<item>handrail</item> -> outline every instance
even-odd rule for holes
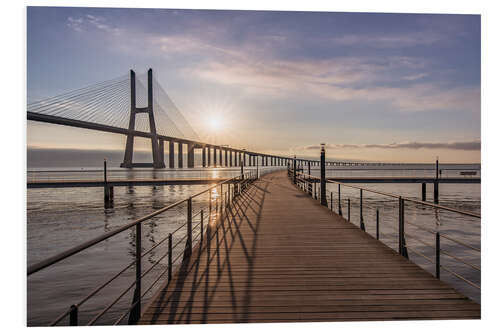
[[[471,212],[459,210],[449,207],[424,201],[418,200],[413,198],[401,196],[386,192],[379,191],[362,187],[351,185],[344,183],[326,179],[326,182],[330,183],[339,184],[343,186],[349,187],[365,191],[371,192],[376,194],[388,196],[394,198],[402,198],[406,201],[409,201],[420,204],[449,211],[454,212],[473,217],[481,218],[482,215]],[[303,175],[306,177],[316,179],[320,179],[320,177],[309,175],[302,172],[296,172],[297,175]]]
[[[441,268],[448,272],[453,276],[478,289],[482,289],[479,285],[469,280],[463,276],[449,268],[440,264],[440,256],[441,253],[477,271],[481,271],[480,267],[448,252],[442,249],[440,243],[440,237],[444,238],[480,253],[480,249],[442,233],[438,230],[433,230],[405,220],[404,215],[404,211],[405,201],[432,207],[476,218],[481,218],[480,214],[456,209],[407,197],[400,196],[390,193],[370,189],[358,186],[345,184],[345,183],[313,176],[297,170],[289,169],[288,174],[294,181],[299,188],[310,194],[313,198],[317,199],[310,190],[311,183],[317,184],[317,180],[323,181],[323,184],[330,183],[339,185],[338,195],[339,215],[342,215],[341,208],[340,185],[360,190],[360,227],[363,231],[367,232],[365,228],[362,207],[362,192],[364,191],[399,199],[399,230],[389,224],[385,226],[395,231],[396,235],[391,235],[380,232],[379,227],[379,214],[377,208],[376,223],[376,239],[379,240],[381,235],[385,237],[390,236],[399,239],[399,253],[409,259],[407,252],[408,250],[435,265],[435,273],[437,278],[440,279],[440,272]],[[404,224],[408,224],[418,229],[435,235],[436,241],[436,245],[434,246],[404,230]],[[425,254],[406,244],[406,237],[413,239],[431,248],[435,253],[435,260],[433,260]],[[350,199],[348,198],[347,220],[350,222]],[[331,205],[330,209],[333,210],[333,192],[330,192],[331,201]]]
[[[122,232],[164,212],[180,205],[189,199],[182,199],[172,204],[155,211],[138,219],[101,235],[74,247],[39,262],[28,267],[27,272],[28,276],[58,262],[84,250]],[[197,193],[197,194],[190,196],[193,198],[201,195],[223,184],[224,184],[242,177],[240,175],[211,186],[209,188]]]
[[[441,237],[445,238],[452,241],[456,243],[464,246],[477,252],[481,252],[481,250],[477,248],[465,243],[455,239],[445,234],[441,234]]]

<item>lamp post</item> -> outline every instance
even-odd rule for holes
[[[320,186],[321,205],[327,206],[326,190],[325,159],[325,145],[323,142],[321,145],[320,167],[320,171],[321,175]]]

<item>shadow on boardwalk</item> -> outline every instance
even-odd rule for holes
[[[259,232],[260,218],[269,183],[251,185],[249,190],[241,194],[231,207],[216,221],[212,222],[205,236],[205,242],[194,249],[192,257],[188,260],[184,260],[170,286],[157,296],[155,304],[162,304],[162,307],[154,307],[153,311],[149,313],[151,322],[162,321],[166,319],[166,323],[186,322],[190,321],[194,305],[199,305],[195,300],[195,295],[198,299],[202,291],[202,308],[207,310],[216,298],[216,292],[222,277],[229,281],[231,303],[234,309],[233,316],[234,322],[246,322],[248,318],[248,309],[250,304],[253,276],[254,258]],[[230,252],[234,248],[243,252],[247,263],[246,275],[243,289],[239,288],[240,279],[238,277],[238,292],[244,291],[242,302],[238,302],[235,290]],[[242,227],[250,228],[254,237],[244,238],[241,231]],[[207,323],[207,312],[202,310],[202,317],[195,320]],[[182,303],[182,307],[177,306]],[[180,292],[186,289],[190,290]]]

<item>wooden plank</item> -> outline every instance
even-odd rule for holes
[[[480,318],[480,306],[386,246],[298,190],[286,178],[286,173],[267,174],[239,198],[231,209],[212,229],[212,236],[194,250],[192,257],[181,265],[170,283],[165,282],[146,308],[141,319],[140,324],[195,323],[292,322],[299,321],[400,320],[433,319],[465,319]]]

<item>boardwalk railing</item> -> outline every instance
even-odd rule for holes
[[[433,266],[432,272],[440,280],[442,270],[480,291],[480,283],[475,282],[449,267],[442,264],[442,256],[451,259],[456,263],[464,266],[474,272],[474,281],[480,281],[481,270],[479,265],[470,262],[451,252],[454,248],[456,252],[464,250],[480,255],[481,249],[440,231],[438,226],[433,230],[405,220],[405,207],[411,204],[425,208],[429,208],[435,211],[442,210],[463,216],[481,220],[482,215],[411,198],[343,183],[326,179],[324,183],[336,184],[338,189],[336,193],[329,191],[326,198],[330,209],[337,212],[341,216],[347,215],[346,219],[351,223],[351,197],[347,198],[347,208],[346,200],[342,198],[342,187],[359,191],[359,196],[352,199],[357,199],[359,212],[359,228],[368,233],[363,211],[363,207],[367,200],[363,201],[363,193],[370,193],[393,201],[397,200],[397,204],[390,206],[398,209],[397,218],[397,227],[385,225],[396,233],[398,253],[409,259],[408,251],[422,258]],[[297,186],[316,200],[321,201],[320,178],[295,170],[288,168],[288,175]],[[378,207],[371,207],[375,209],[375,224],[372,228],[375,237],[378,241],[383,236],[391,238],[390,234],[382,234],[380,230],[380,213]],[[432,243],[410,233],[405,229],[409,225],[417,231],[433,235]],[[407,238],[421,244],[432,251],[431,255],[422,253],[416,247],[407,245]],[[443,249],[442,239],[448,241],[450,250]]]
[[[85,325],[93,325],[130,291],[135,287],[132,303],[124,313],[113,319],[115,324],[119,324],[128,316],[128,324],[134,324],[140,318],[141,310],[141,302],[146,294],[166,275],[168,283],[171,279],[173,267],[182,257],[182,260],[189,258],[194,248],[198,243],[203,241],[204,231],[232,205],[233,201],[241,193],[256,179],[263,174],[272,171],[267,169],[259,173],[254,169],[235,177],[216,184],[198,193],[160,209],[138,219],[65,251],[59,254],[28,267],[27,273],[28,277],[35,273],[96,245],[127,230],[135,229],[135,259],[76,303],[72,304],[61,314],[50,323],[51,327],[57,325],[65,318],[69,317],[69,325],[76,326],[80,324],[79,317],[79,310],[81,306],[99,293],[131,268],[135,267],[135,280],[122,291],[116,298],[111,301]],[[170,210],[181,206],[186,205],[186,222],[158,242],[148,250],[143,251],[142,238],[142,229],[143,223]],[[167,251],[151,264],[145,271],[142,259],[163,244],[167,244]],[[167,262],[166,266],[147,288],[141,285],[145,276],[149,274],[158,264]],[[208,206],[201,206],[195,211],[193,207],[194,199],[204,195],[208,195]],[[173,253],[176,248],[184,245],[184,249],[173,259]],[[173,235],[184,232],[185,235],[173,242]]]

